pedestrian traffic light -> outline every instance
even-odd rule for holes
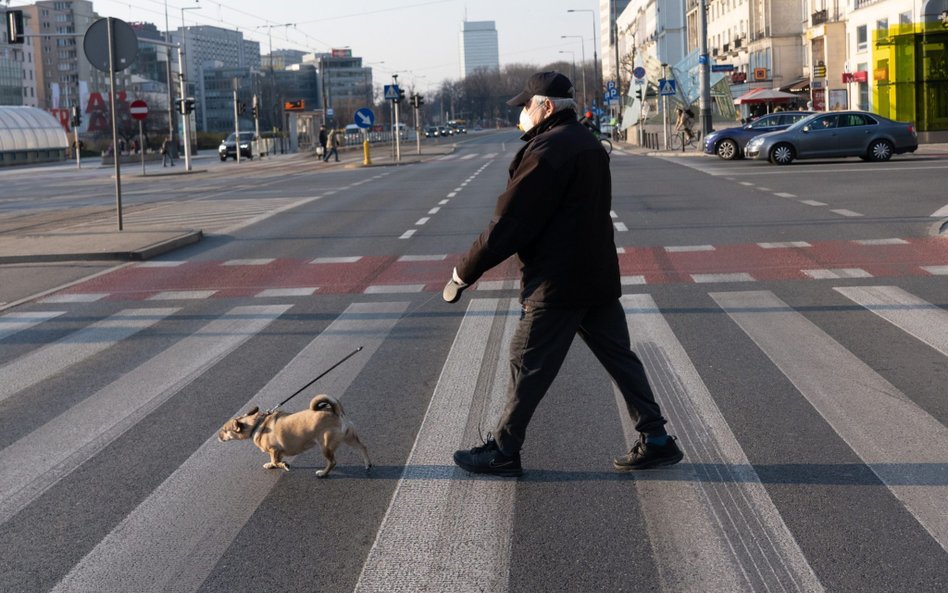
[[[643,98],[643,92],[641,88],[637,88],[635,92],[635,95],[637,99],[642,100]]]
[[[405,94],[403,89],[399,88],[398,91],[398,97],[395,101],[400,104],[401,103],[402,103],[405,97]]]
[[[80,110],[78,106],[73,106],[71,109],[71,125],[75,128],[80,127],[82,123],[82,119]]]
[[[237,104],[238,109],[238,113],[242,115],[245,114],[246,110],[246,105],[243,101],[238,101]]]
[[[252,116],[254,119],[258,119],[259,115],[259,109],[258,107],[255,103],[252,107]]]
[[[195,100],[192,96],[184,99],[184,109],[183,113],[186,115],[192,113],[195,108]]]
[[[417,109],[421,107],[424,103],[423,97],[419,94],[415,94],[410,97],[410,102],[411,106]]]
[[[7,43],[12,44],[23,44],[25,41],[25,34],[23,12],[22,10],[10,10],[6,12],[7,22]]]

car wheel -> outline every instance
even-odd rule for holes
[[[791,163],[794,158],[794,151],[791,145],[784,143],[775,146],[771,149],[769,157],[770,162],[780,165],[787,165]]]
[[[221,162],[226,162],[227,158],[226,155],[221,155],[220,158]]]
[[[733,160],[739,157],[740,151],[736,142],[730,139],[725,139],[718,144],[716,150],[717,155],[722,159],[727,160]]]
[[[890,159],[893,153],[893,147],[887,140],[876,140],[871,143],[868,149],[868,156],[870,160],[878,162],[886,161]]]

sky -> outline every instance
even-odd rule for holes
[[[598,40],[599,31],[598,0],[267,0],[92,0],[97,14],[129,21],[149,21],[164,31],[166,3],[170,28],[181,26],[182,8],[200,6],[199,10],[186,10],[184,16],[187,25],[209,25],[241,30],[246,38],[260,42],[262,54],[268,54],[272,35],[272,49],[298,49],[310,52],[348,46],[370,66],[376,83],[384,83],[392,73],[399,73],[399,83],[413,84],[417,90],[426,91],[439,87],[442,80],[460,78],[459,35],[463,20],[493,20],[497,24],[500,64],[519,63],[546,64],[560,60],[581,62],[583,54],[579,38],[561,39],[562,34],[583,36],[586,60],[592,61],[594,28]],[[568,9],[591,10],[595,12],[567,13]],[[31,3],[14,0],[12,6]]]

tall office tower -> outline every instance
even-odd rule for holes
[[[461,73],[463,78],[471,74],[475,69],[499,69],[499,56],[497,32],[494,21],[464,21],[462,30],[460,34]]]
[[[599,33],[601,64],[601,73],[604,86],[606,81],[615,79],[615,38],[613,26],[615,21],[628,5],[631,0],[600,0],[599,15],[599,21],[600,29]],[[677,3],[683,4],[685,0],[673,0]],[[665,9],[664,5],[661,10]]]

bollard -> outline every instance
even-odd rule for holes
[[[364,156],[363,165],[371,165],[370,149],[370,145],[368,139],[363,140],[363,148]]]

